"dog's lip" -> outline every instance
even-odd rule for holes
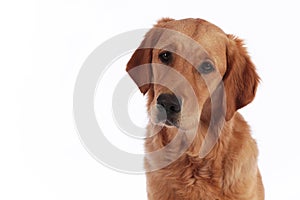
[[[180,125],[180,123],[173,123],[173,122],[169,120],[164,120],[166,121],[157,121],[153,124],[155,125],[168,128],[175,128],[177,129],[186,132],[184,131],[188,131],[194,128],[185,127]],[[196,126],[191,126],[194,127]]]
[[[172,127],[176,128],[174,127],[178,128],[180,127],[178,123],[171,121],[173,120],[166,119],[160,120],[156,118],[153,122],[155,125],[161,126],[165,126],[170,128]]]
[[[174,124],[171,120],[167,119],[164,123],[167,125],[175,126],[175,122]]]
[[[164,123],[165,125],[173,127],[180,128],[179,124],[177,123],[172,122],[171,120],[167,119]]]

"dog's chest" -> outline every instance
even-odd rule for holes
[[[208,200],[212,200],[221,199],[222,175],[218,171],[213,170],[209,167],[203,166],[202,167],[196,164],[189,164],[180,168],[177,166],[172,169],[168,168],[164,169],[148,174],[148,192],[155,193],[159,195],[152,199],[178,199],[183,200],[187,199],[191,200],[195,199],[196,200],[203,199]]]

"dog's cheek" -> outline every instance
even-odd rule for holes
[[[155,102],[154,101],[154,96],[155,96],[153,87],[154,87],[152,83],[148,91],[147,96],[147,109],[149,114],[151,107]]]

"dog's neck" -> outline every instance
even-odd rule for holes
[[[196,129],[196,133],[193,131],[185,131],[177,129],[179,128],[159,127],[149,123],[148,128],[148,133],[154,133],[159,130],[161,130],[151,137],[147,137],[145,146],[146,152],[152,152],[159,151],[162,149],[166,150],[158,154],[146,158],[146,167],[155,168],[161,166],[167,166],[168,161],[172,165],[184,162],[184,163],[189,162],[196,164],[200,166],[204,165],[212,165],[211,161],[215,162],[220,159],[216,158],[224,152],[228,147],[224,145],[229,143],[220,143],[220,141],[230,140],[230,134],[233,121],[231,120],[224,123],[222,128],[217,130],[221,131],[218,133],[214,133],[208,132],[209,128],[209,124],[204,121],[200,121],[198,128]],[[222,140],[218,138],[222,136]],[[151,167],[148,165],[152,165]]]

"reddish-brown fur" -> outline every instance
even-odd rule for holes
[[[145,159],[147,182],[148,200],[264,200],[264,191],[260,174],[257,164],[258,151],[256,143],[250,134],[250,128],[241,115],[235,111],[245,106],[253,100],[259,80],[254,67],[241,40],[231,35],[226,34],[216,26],[204,20],[196,19],[175,20],[166,18],[159,21],[155,28],[164,28],[180,32],[194,39],[205,49],[207,54],[214,62],[222,79],[216,85],[214,76],[200,77],[191,64],[184,59],[176,57],[172,67],[186,78],[195,92],[200,110],[199,112],[188,111],[189,118],[182,114],[182,125],[188,129],[193,126],[198,131],[189,148],[177,160],[162,168],[154,171],[149,171],[150,167],[168,158],[168,154],[163,154],[161,158]],[[128,63],[127,68],[128,72],[139,65],[146,64],[146,70],[139,70],[136,75],[131,75],[135,82],[145,81],[149,83],[140,87],[141,92],[148,95],[148,110],[155,105],[157,96],[162,93],[171,93],[170,88],[150,83],[155,77],[154,63],[159,63],[157,56],[159,51],[159,44],[167,40],[162,39],[165,33],[152,29],[146,35],[140,49],[137,49]],[[149,123],[148,128],[148,137],[145,144],[146,152],[152,152],[163,148],[172,141],[178,132],[178,128]],[[217,142],[209,152],[203,157],[199,156],[204,139],[207,132],[212,119],[216,128],[211,130],[219,130]],[[188,139],[188,133],[183,135],[180,141],[172,146],[171,151],[177,152]],[[184,48],[180,38],[172,42],[179,48]],[[159,126],[161,130],[156,134],[150,137],[151,133]],[[183,110],[189,110],[189,105],[183,105]],[[197,124],[190,122],[197,118],[200,119]],[[208,88],[214,89],[212,95],[208,92]],[[208,79],[209,86],[205,84],[204,79]],[[185,90],[177,86],[178,91]],[[211,103],[217,105],[212,109]],[[149,48],[143,49],[145,45]],[[166,75],[165,80],[169,81]]]

